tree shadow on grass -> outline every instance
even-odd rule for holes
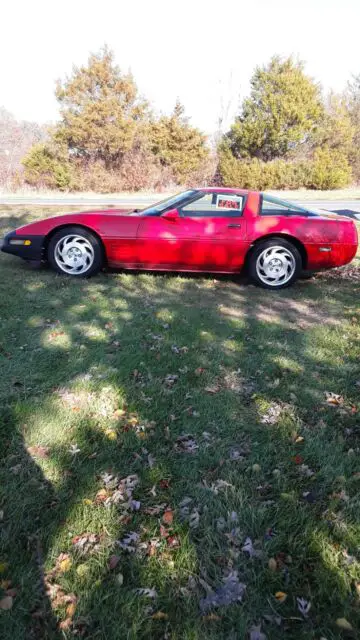
[[[15,569],[14,583],[21,586],[13,610],[4,621],[4,638],[30,637],[42,622],[37,637],[56,637],[56,616],[67,619],[64,607],[51,614],[45,595],[42,601],[43,617],[31,618],[45,587],[39,557],[47,572],[61,552],[70,553],[73,563],[69,573],[56,577],[65,591],[76,589],[78,600],[73,629],[89,638],[163,638],[167,628],[168,638],[214,638],[245,637],[246,629],[266,612],[271,614],[268,598],[279,589],[311,599],[313,591],[323,596],[307,622],[283,621],[283,629],[267,628],[268,638],[312,638],[320,629],[329,636],[329,619],[336,611],[353,619],[357,615],[351,593],[351,573],[341,572],[329,557],[336,543],[354,549],[358,533],[356,526],[355,480],[349,485],[350,503],[344,506],[339,498],[329,499],[339,474],[350,478],[357,465],[347,456],[339,465],[339,449],[354,444],[356,416],[345,414],[340,421],[349,432],[348,443],[339,442],[339,414],[323,405],[324,390],[349,391],[356,364],[356,352],[341,363],[344,346],[339,335],[344,306],[351,308],[351,292],[347,286],[332,292],[335,301],[314,299],[319,287],[310,283],[275,295],[221,280],[156,276],[106,276],[84,283],[29,272],[21,297],[27,301],[24,340],[31,344],[20,357],[14,350],[2,414],[5,470],[3,502],[6,558]],[[219,583],[230,562],[249,586],[244,606],[221,610],[221,619],[212,627],[199,616],[199,600],[204,594],[198,576],[213,586]],[[129,514],[129,522],[121,518],[121,510],[93,503],[104,471],[123,477],[137,472],[141,483],[133,496],[142,502],[141,511]],[[159,534],[159,517],[144,516],[144,507],[164,503],[176,508],[187,494],[201,513],[199,528],[192,532],[176,513],[172,534],[182,542],[174,551]],[[246,535],[258,541],[266,558],[282,552],[292,556],[292,565],[273,575],[254,558],[246,561],[240,547]],[[125,554],[115,543],[128,531],[138,531],[144,541],[160,537],[160,549],[153,557]],[[75,551],[70,538],[90,530],[102,537],[98,553],[83,558]],[[220,516],[226,521],[233,510],[239,517],[240,540],[232,545],[215,524]],[[302,478],[293,459],[299,453],[293,433],[300,430],[306,437],[300,453],[308,467],[317,471],[317,481]],[[140,432],[112,419],[116,405],[137,416],[137,426],[156,424]],[[176,437],[190,432],[200,445],[195,455],[175,452]],[[42,472],[25,450],[22,437],[33,445],[48,445],[50,455],[41,461]],[[262,418],[274,400],[282,407],[281,418],[272,426],[262,424]],[[110,553],[121,555],[122,588],[106,563]],[[135,588],[157,588],[156,605],[135,593]],[[20,388],[13,386],[28,352],[32,373],[24,372]],[[333,320],[323,338],[319,334],[326,310]],[[280,612],[290,619],[295,605],[292,600]],[[242,461],[231,460],[232,449],[243,448]],[[151,618],[157,610],[166,611],[167,621]],[[334,357],[327,341],[341,340]],[[271,527],[278,534],[265,541],[264,532]],[[169,374],[179,376],[170,387],[164,382]],[[231,486],[216,490],[218,480],[226,480]],[[81,452],[72,456],[68,450],[75,443]],[[77,574],[78,565],[87,566],[84,575]],[[21,464],[20,476],[9,468]],[[116,442],[109,438],[108,428],[116,433]],[[150,467],[146,449],[156,460]],[[271,471],[277,467],[280,473],[275,481]],[[206,394],[206,385],[220,390]],[[303,497],[313,492],[313,501]],[[195,576],[195,588],[188,580]]]

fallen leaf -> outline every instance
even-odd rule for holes
[[[270,558],[268,562],[268,566],[271,571],[275,572],[277,569],[277,563],[275,559],[276,558]]]
[[[285,592],[279,591],[275,593],[275,599],[280,603],[286,602],[285,601],[287,597],[287,595]]]
[[[296,465],[302,465],[304,461],[303,457],[301,455],[297,455],[292,458],[292,459]]]
[[[79,449],[76,443],[75,444],[71,444],[69,450],[68,450],[70,454],[74,456],[81,452],[80,447]]]
[[[222,606],[227,606],[235,602],[242,602],[246,589],[246,585],[240,582],[239,581],[237,571],[233,571],[224,579],[224,584],[215,590],[208,593],[207,597],[202,599],[199,604],[202,612],[206,612],[210,609]]]
[[[297,603],[299,612],[306,618],[307,618],[311,607],[311,603],[305,599],[297,597]]]
[[[11,580],[1,580],[0,583],[0,588],[6,591],[11,585]]]
[[[31,446],[27,448],[27,452],[32,456],[42,458],[47,458],[49,455],[49,451],[50,451],[49,447],[40,445],[38,446]]]
[[[254,465],[253,463],[252,469],[254,473],[259,473],[261,470],[261,466],[259,464],[255,463]]]
[[[336,625],[341,629],[347,631],[352,631],[353,629],[352,625],[345,619],[347,618],[340,618],[336,619]]]
[[[62,630],[66,631],[67,630],[71,627],[72,623],[72,618],[69,617],[59,623],[59,629]]]
[[[216,614],[212,613],[202,617],[202,620],[205,621],[218,621],[222,619],[221,616],[220,616]]]
[[[97,551],[99,548],[99,543],[100,539],[98,535],[93,533],[85,533],[76,536],[71,540],[74,547],[81,555],[85,555],[89,553]]]
[[[262,552],[254,549],[252,541],[250,537],[247,537],[245,541],[244,545],[241,550],[247,553],[248,553],[249,557],[260,557],[262,556]]]
[[[167,539],[167,545],[171,548],[177,548],[180,546],[180,542],[178,537],[176,536],[169,536]]]
[[[119,546],[124,550],[125,550],[129,552],[135,552],[137,547],[133,545],[138,542],[139,538],[139,534],[135,532],[130,532],[120,541],[118,541]]]
[[[73,602],[69,604],[66,609],[66,613],[68,617],[73,618],[74,614],[75,616],[76,608],[76,603]]]
[[[188,434],[178,436],[176,440],[175,446],[175,450],[179,452],[193,453],[199,448],[197,443],[195,439],[192,435]]]
[[[12,608],[13,604],[13,598],[10,596],[4,596],[0,601],[0,609],[3,610],[9,610]]]
[[[173,511],[170,509],[168,509],[164,512],[163,517],[163,522],[168,525],[172,524],[174,515]]]
[[[115,555],[111,555],[109,559],[108,566],[109,564],[109,569],[112,570],[117,566],[120,560],[119,556]]]
[[[153,588],[139,588],[134,591],[139,595],[145,596],[149,598],[154,599],[157,597],[157,593],[155,589]]]
[[[253,625],[249,631],[249,634],[250,640],[266,640],[266,636],[265,634],[261,632],[261,625]]]
[[[342,404],[345,402],[344,401],[343,397],[339,395],[332,392],[325,392],[325,397],[328,404],[337,406]]]
[[[159,484],[160,488],[164,489],[168,489],[170,485],[170,479],[161,479],[159,482]]]
[[[72,561],[69,555],[67,554],[60,554],[58,558],[56,563],[57,567],[60,572],[65,573],[69,571],[72,565]]]
[[[205,371],[206,370],[202,367],[199,367],[194,371],[195,375],[199,376],[203,374]]]
[[[122,573],[118,573],[116,576],[116,581],[119,586],[122,586],[124,581],[124,577]]]
[[[6,572],[9,566],[10,565],[6,562],[1,562],[0,565],[0,574]]]
[[[165,614],[167,613],[160,611],[158,611],[152,615],[152,619],[157,620],[164,620],[168,619],[168,614]]]
[[[200,519],[200,515],[197,509],[195,507],[191,513],[190,512],[189,519],[189,524],[190,528],[194,529],[198,528]]]

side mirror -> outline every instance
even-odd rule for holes
[[[177,209],[171,209],[162,214],[162,216],[161,217],[169,221],[175,222],[180,218],[179,213]]]

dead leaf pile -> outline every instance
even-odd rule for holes
[[[138,511],[141,505],[139,501],[133,499],[133,493],[139,482],[138,474],[130,475],[120,480],[118,477],[108,473],[103,473],[101,477],[106,489],[101,489],[96,496],[96,501],[102,503],[107,507],[114,505],[120,505],[123,510]]]
[[[95,553],[99,551],[100,547],[100,541],[101,539],[99,535],[92,533],[85,533],[73,537],[72,542],[74,549],[82,556]]]

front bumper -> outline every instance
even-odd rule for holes
[[[14,230],[5,236],[0,246],[2,252],[17,256],[27,260],[34,260],[39,261],[43,258],[44,236],[24,235],[18,235]],[[24,242],[24,244],[14,244],[13,241]]]

